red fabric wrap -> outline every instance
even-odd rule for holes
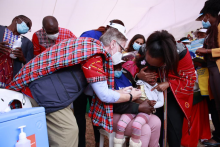
[[[170,87],[179,105],[184,113],[187,120],[189,129],[190,129],[191,124],[190,122],[192,109],[193,99],[193,90],[194,84],[196,80],[195,70],[193,64],[189,51],[187,51],[187,53],[184,57],[184,58],[179,61],[178,67],[178,71],[179,77],[174,75],[174,74],[169,73],[168,76],[168,81],[170,85]]]

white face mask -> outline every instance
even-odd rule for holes
[[[58,38],[59,34],[59,31],[58,33],[50,35],[51,34],[47,34],[47,37],[52,40],[56,40]]]
[[[112,56],[113,64],[113,65],[117,65],[119,62],[120,64],[120,62],[122,58],[122,53],[121,52],[117,52]]]
[[[117,65],[119,62],[120,60],[121,62],[122,54],[121,52],[118,52],[118,49],[116,53],[112,55],[113,65]]]

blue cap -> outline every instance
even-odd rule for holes
[[[201,13],[200,13],[196,20],[196,21],[200,21],[199,18],[205,14]]]

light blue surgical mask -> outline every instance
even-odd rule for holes
[[[187,50],[191,50],[191,45],[187,44],[186,47],[189,49]]]
[[[211,25],[209,21],[205,22],[202,20],[202,22],[203,28],[207,28],[206,29],[210,27]]]
[[[139,50],[141,46],[141,45],[135,42],[134,42],[133,46],[134,50],[139,51]]]
[[[20,34],[26,34],[29,30],[29,28],[25,22],[20,19],[22,22],[23,23],[19,24],[17,22],[17,32]]]
[[[122,74],[122,71],[114,71],[114,75],[116,78],[120,78]]]
[[[200,38],[202,39],[198,39],[198,41],[200,44],[204,44],[205,38]]]

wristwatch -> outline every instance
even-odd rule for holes
[[[129,103],[130,102],[132,102],[132,99],[133,97],[131,93],[129,93],[130,97]]]

